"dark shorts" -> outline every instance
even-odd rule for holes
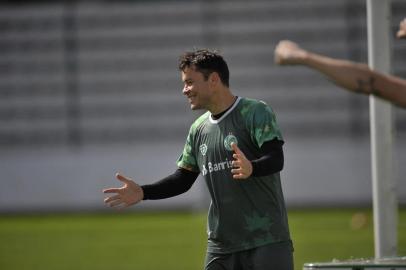
[[[207,253],[205,263],[205,270],[278,270],[293,270],[293,248],[291,242],[284,242],[282,243],[272,244],[259,247],[252,249],[237,252],[228,254]]]

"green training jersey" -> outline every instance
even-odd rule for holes
[[[244,98],[238,98],[231,108],[219,120],[213,120],[209,111],[202,115],[191,126],[184,149],[177,163],[179,167],[185,168],[201,173],[205,180],[211,196],[211,202],[208,215],[208,252],[219,253],[230,253],[253,248],[263,245],[280,242],[290,241],[287,216],[281,185],[279,173],[261,177],[250,177],[244,180],[234,180],[231,173],[233,156],[231,143],[235,142],[250,161],[261,157],[260,148],[264,142],[277,138],[283,140],[272,109],[263,102]]]

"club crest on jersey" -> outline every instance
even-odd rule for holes
[[[238,145],[238,141],[236,137],[231,133],[224,139],[224,146],[227,150],[232,151],[232,149],[231,144],[234,143]]]
[[[203,145],[200,145],[199,149],[202,155],[205,156],[207,152],[207,145],[205,144],[201,144]]]

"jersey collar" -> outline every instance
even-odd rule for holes
[[[241,97],[237,97],[237,99],[231,107],[231,108],[228,109],[227,112],[223,113],[225,114],[220,117],[220,118],[215,120],[212,118],[212,114],[210,113],[209,119],[210,123],[215,124],[217,124],[221,122],[227,115],[231,113],[238,104],[241,99]]]

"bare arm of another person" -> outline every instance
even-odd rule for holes
[[[287,40],[279,42],[275,50],[275,62],[280,65],[302,65],[307,66],[320,72],[325,75],[336,84],[350,91],[367,95],[372,94],[394,103],[396,105],[406,108],[406,80],[393,76],[384,74],[371,70],[367,65],[346,60],[331,58],[304,50],[295,43]]]
[[[402,20],[399,25],[399,29],[397,33],[397,38],[401,39],[405,39],[406,37],[406,18]]]

